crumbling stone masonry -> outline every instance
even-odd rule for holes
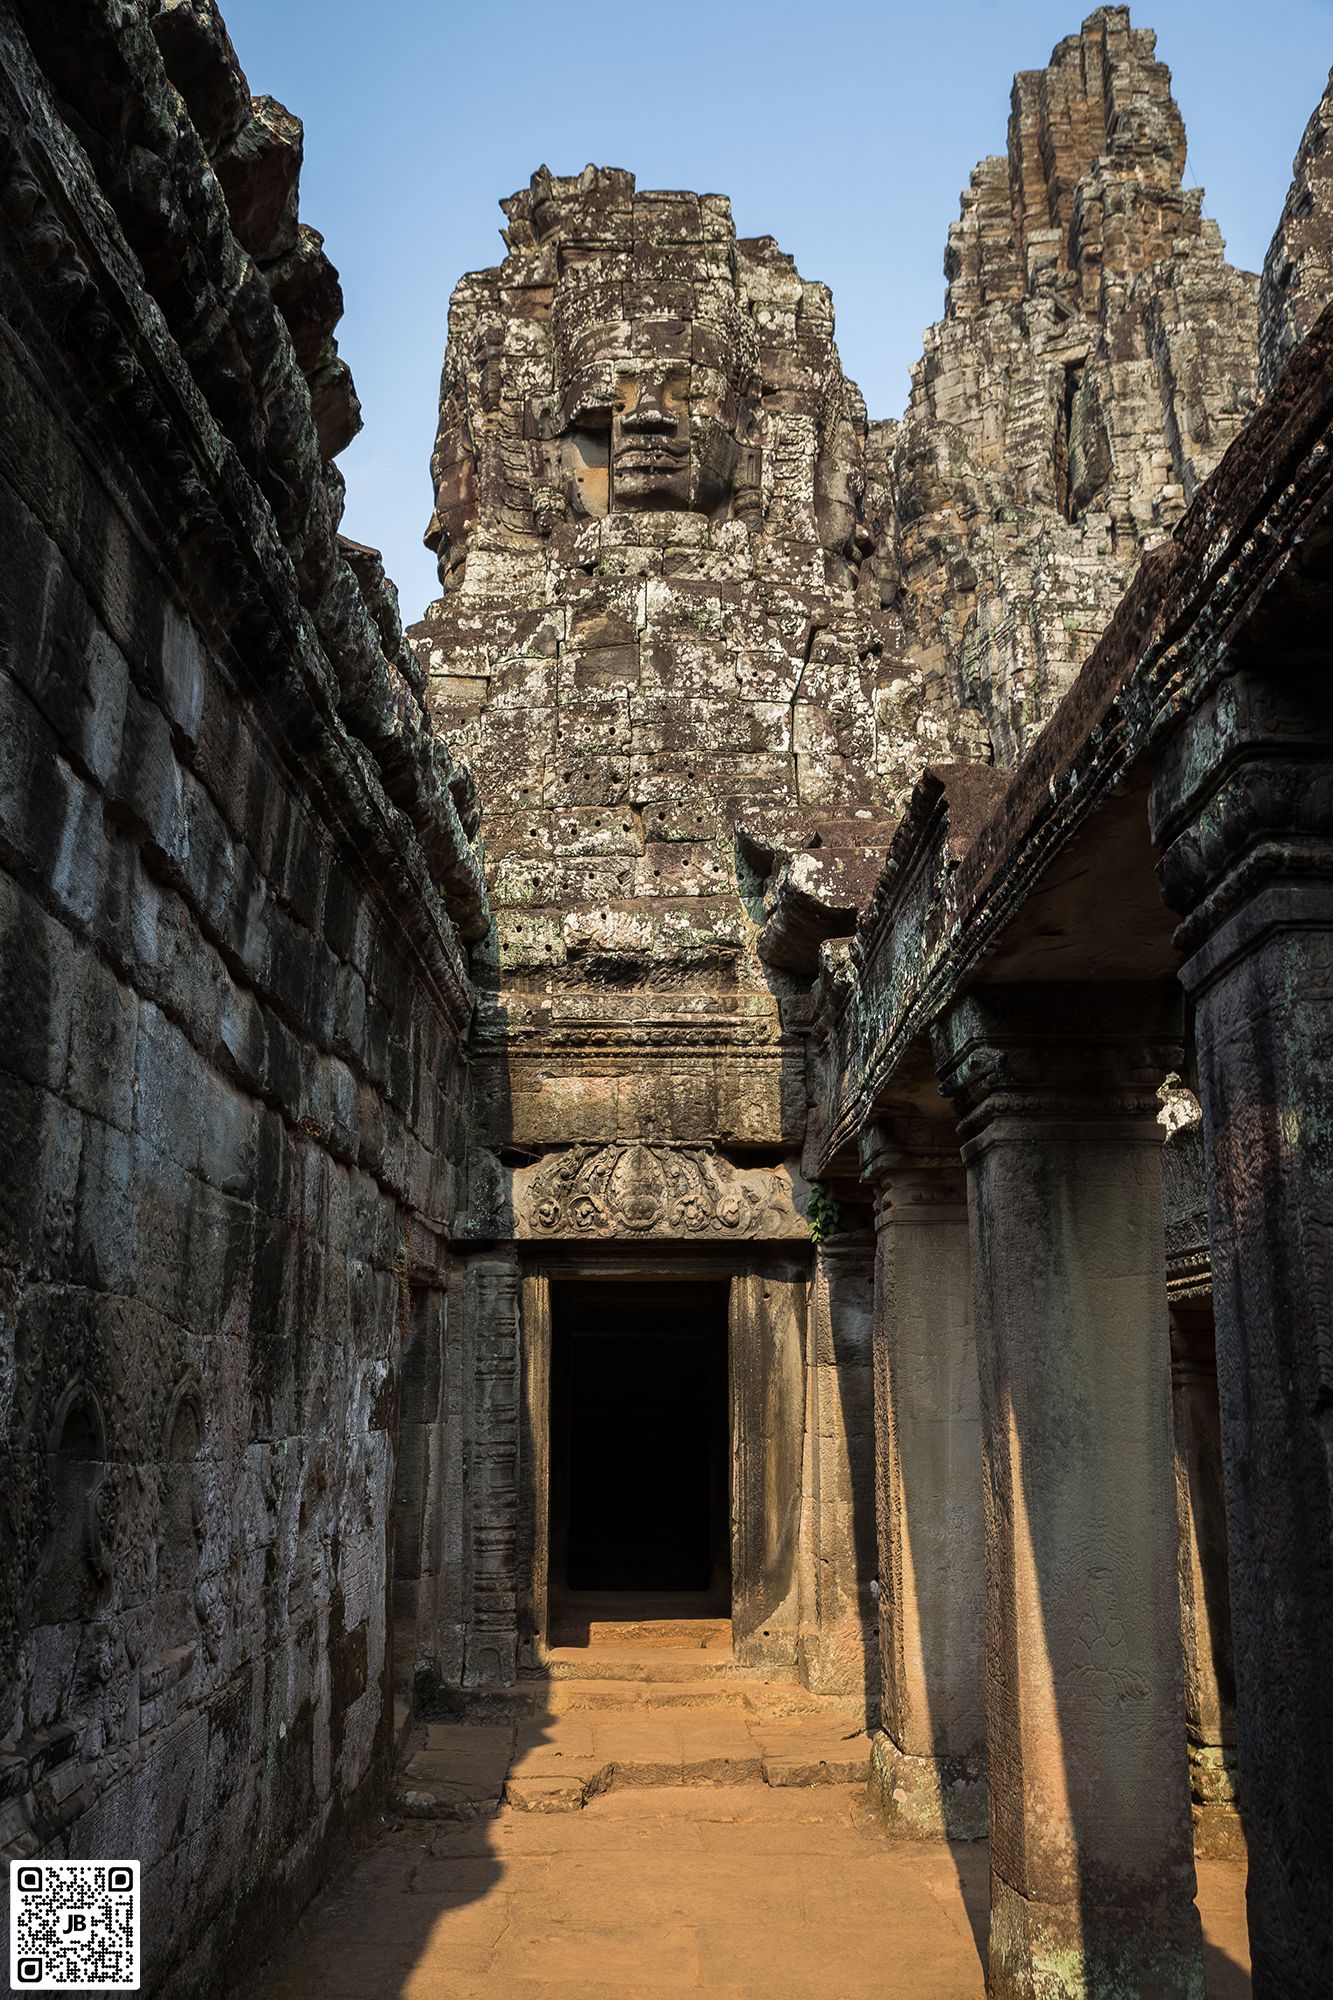
[[[904,625],[913,664],[939,674],[968,721],[968,755],[1010,766],[1039,732],[1107,622],[1145,550],[1171,529],[1255,407],[1255,278],[1227,265],[1216,224],[1202,214],[1202,191],[1184,188],[1185,130],[1150,30],[1131,26],[1127,7],[1102,7],[1055,50],[1048,68],[1015,78],[1006,154],[979,163],[948,241],[946,319],[928,331],[903,422],[872,426],[872,457],[885,465]]]
[[[1277,229],[1265,260],[1261,288],[1259,388],[1264,395],[1271,392],[1286,358],[1311,329],[1333,289],[1333,125],[1333,75],[1329,87],[1310,118],[1293,163],[1293,180]]]

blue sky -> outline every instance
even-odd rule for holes
[[[633,169],[641,185],[730,194],[739,234],[773,234],[804,274],[832,286],[843,360],[876,416],[900,415],[923,328],[942,312],[945,235],[975,160],[1004,148],[1012,72],[1041,66],[1090,9],[1078,0],[965,0],[797,5],[794,0],[671,0],[664,6],[637,0],[378,0],[221,0],[251,90],[280,97],[306,124],[302,217],[323,233],[348,300],[339,338],[361,395],[366,429],[339,461],[349,485],[345,532],[382,548],[409,619],[436,593],[433,560],[419,543],[431,504],[428,471],[449,292],[460,273],[500,260],[498,203],[545,162],[557,173],[577,172],[588,160]],[[1189,132],[1188,182],[1203,186],[1234,262],[1258,269],[1289,184],[1291,158],[1333,62],[1333,0],[1142,0],[1132,20],[1155,28]]]

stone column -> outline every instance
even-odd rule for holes
[[[520,1595],[518,1631],[520,1665],[531,1669],[544,1664],[549,1638],[551,1462],[551,1286],[548,1272],[528,1269],[520,1279],[521,1368],[518,1504],[518,1562]]]
[[[517,1256],[513,1246],[503,1246],[467,1259],[462,1284],[463,1338],[467,1377],[468,1468],[465,1489],[464,1575],[467,1622],[464,1634],[463,1674],[465,1687],[510,1686],[517,1675],[518,1572],[517,1567],[520,1342]]]
[[[1333,779],[1333,715],[1324,656],[1312,657],[1313,612],[1305,610],[1285,664],[1282,627],[1270,613],[1263,670],[1231,671],[1158,753],[1150,807],[1164,901],[1181,914],[1182,981],[1194,1002],[1198,1088],[1204,1120],[1237,1697],[1240,1804],[1248,1841],[1250,1930],[1255,2000],[1315,2000],[1333,1979]]]
[[[802,1584],[799,1565],[805,1421],[805,1325],[810,1276],[808,1266],[764,1261],[736,1272],[732,1278],[729,1317],[732,1472],[732,1624],[736,1660],[760,1671],[790,1674],[799,1667]]]
[[[1178,1061],[1179,994],[1149,986],[986,987],[959,1000],[935,1031],[943,1089],[958,1100],[968,1184],[982,1414],[987,1580],[986,1700],[992,1905],[988,1981],[993,2000],[1201,2000],[1203,1985],[1185,1754],[1157,1086]]]
[[[802,1565],[809,1586],[802,1627],[801,1671],[804,1684],[820,1692],[858,1694],[872,1713],[878,1697],[878,1616],[871,1586],[876,1573],[872,1367],[874,1244],[869,1231],[847,1231],[820,1242],[811,1295],[807,1340],[805,1507],[810,1547]]]
[[[979,1401],[964,1172],[952,1121],[872,1124],[862,1141],[863,1171],[874,1187],[877,1243],[873,1341],[882,1723],[873,1746],[873,1770],[887,1817],[896,1830],[933,1837],[974,1838],[985,1835],[985,1732],[982,1679],[985,1596]]]
[[[1185,1701],[1196,1855],[1241,1857],[1244,1853],[1235,1792],[1235,1699],[1218,1392],[1211,1303],[1207,1297],[1173,1303],[1170,1316]]]

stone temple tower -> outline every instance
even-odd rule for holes
[[[874,827],[904,797],[920,765],[950,753],[952,720],[944,688],[908,666],[878,550],[884,498],[867,474],[865,406],[838,362],[828,290],[803,280],[770,238],[739,242],[724,198],[637,190],[631,174],[592,167],[566,180],[543,171],[507,203],[506,262],[461,281],[451,306],[431,531],[445,592],[413,633],[435,716],[476,775],[496,926],[483,986],[467,1227],[480,1241],[521,1245],[523,1258],[579,1253],[574,1285],[631,1251],[642,1276],[687,1281],[731,1317],[730,1373],[716,1416],[732,1440],[708,1598],[772,1660],[794,1671],[803,1617],[797,1543],[815,1531],[800,1503],[806,1388],[801,1371],[812,1246],[797,1163],[806,1112],[802,1030],[819,936],[845,925],[873,871]],[[764,882],[779,855],[808,877],[807,925],[765,908]],[[524,1300],[525,1339],[560,1315],[559,1281]],[[853,1652],[860,1648],[848,1502],[840,1501]],[[791,1518],[773,1517],[774,1454],[786,1454]],[[518,1548],[518,1586],[538,1623],[541,1591]],[[544,1534],[545,1503],[525,1495],[523,1531]]]
[[[508,988],[703,981],[718,994],[756,979],[733,850],[738,819],[753,846],[821,835],[817,853],[855,838],[855,815],[901,802],[921,764],[949,751],[952,719],[944,687],[906,667],[892,575],[880,559],[884,496],[867,474],[865,406],[839,365],[827,288],[804,281],[770,238],[737,242],[725,198],[636,191],[631,174],[590,167],[573,180],[542,173],[507,203],[506,263],[463,280],[454,295],[434,472],[438,504],[431,530],[446,593],[413,636],[431,678],[434,712],[463,746],[487,805],[487,846],[499,923],[499,969]]]
[[[839,961],[923,768],[968,764],[951,789],[984,805],[1051,716],[1147,549],[1167,536],[1255,404],[1255,279],[1232,269],[1198,192],[1183,189],[1184,130],[1151,35],[1105,7],[1015,86],[1007,153],[977,167],[948,245],[946,318],[929,332],[902,422],[871,422],[837,355],[831,298],[766,237],[739,240],[722,196],[638,190],[631,173],[591,166],[567,179],[542,170],[507,202],[504,263],[462,279],[451,301],[429,534],[444,592],[411,634],[435,721],[475,780],[493,927],[472,955],[479,991],[453,1362],[459,1372],[451,1528],[463,1576],[430,1660],[453,1682],[502,1677],[584,1613],[673,1604],[729,1620],[740,1658],[830,1688],[874,1677],[874,1582],[892,1556],[873,1547],[869,1445],[871,1244],[857,1163],[809,1188],[822,1109],[807,1079],[818,977],[840,978]],[[653,1564],[585,1545],[581,1519],[605,1519],[623,1476],[583,1489],[615,1435],[698,1544]],[[649,1465],[647,1411],[678,1396],[704,1426],[662,1419],[675,1451],[699,1461],[694,1502],[671,1464]],[[663,1331],[634,1376],[616,1332],[657,1315]],[[682,1360],[671,1329],[696,1320],[714,1340]],[[979,1702],[964,1692],[962,1736],[980,1740]],[[645,1547],[647,1514],[625,1536]]]

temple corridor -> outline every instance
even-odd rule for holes
[[[903,413],[877,415],[842,365],[831,289],[764,233],[785,216],[606,165],[540,167],[502,203],[502,246],[458,277],[422,235],[443,355],[436,431],[420,433],[420,510],[440,594],[399,600],[335,462],[361,426],[332,251],[301,203],[306,128],[244,72],[216,0],[0,0],[0,1748],[0,1893],[15,1990],[141,1992],[146,2000],[853,2000],[1332,2000],[1333,1884],[1333,75],[1307,123],[1262,273],[1228,259],[1152,29],[1102,4],[1002,94],[947,238],[943,315],[926,330]],[[621,66],[665,116],[714,70],[712,10],[680,59],[655,15]],[[583,10],[504,54],[541,65],[588,35]],[[396,265],[360,323],[408,329]],[[846,200],[830,162],[820,181],[873,237],[894,201]],[[448,169],[402,199],[473,206]],[[397,113],[337,136],[380,155]],[[612,143],[580,84],[578,145]],[[465,88],[507,118],[498,65]],[[779,129],[748,93],[747,148]],[[802,33],[855,48],[842,17]]]

